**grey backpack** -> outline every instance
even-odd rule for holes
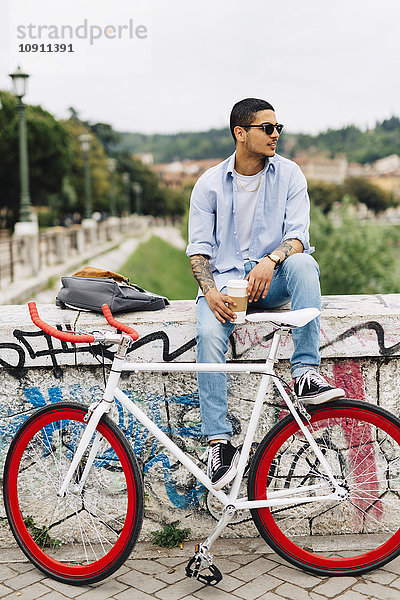
[[[149,292],[136,285],[129,283],[129,280],[118,274],[89,267],[71,276],[62,277],[62,286],[56,298],[56,305],[61,308],[70,308],[76,310],[92,311],[102,313],[101,306],[107,303],[112,313],[116,313],[136,311],[147,311],[163,309],[169,302],[167,298]],[[89,277],[81,276],[89,272],[95,276]]]

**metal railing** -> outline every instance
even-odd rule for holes
[[[92,249],[97,249],[113,240],[120,241],[122,236],[145,225],[149,219],[142,216],[133,215],[129,217],[115,218],[98,223],[94,221],[80,225],[72,225],[68,227],[54,227],[41,231],[35,236],[10,235],[6,232],[0,233],[0,289],[4,289],[19,277],[30,277],[35,275],[33,265],[38,265],[39,272],[46,268],[61,264]]]
[[[0,240],[0,286],[4,286],[8,285],[14,281],[14,254],[13,241],[11,237],[6,235],[2,234]]]

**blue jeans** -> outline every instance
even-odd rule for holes
[[[276,269],[266,298],[248,304],[248,312],[267,310],[277,308],[291,301],[292,310],[311,307],[321,308],[321,297],[318,264],[309,254],[298,253],[289,257]],[[209,441],[215,439],[230,439],[232,428],[227,418],[228,407],[227,398],[227,378],[225,373],[197,373],[202,425],[202,432]],[[228,342],[235,325],[229,322],[221,323],[214,315],[204,297],[199,297],[197,304],[197,363],[209,362],[224,363]],[[318,317],[305,326],[293,330],[294,351],[291,358],[292,376],[297,377],[310,370],[317,370],[320,364],[320,323]],[[246,275],[258,263],[250,261],[245,264]],[[227,292],[225,287],[222,291]]]

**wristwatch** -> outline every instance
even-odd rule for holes
[[[280,258],[277,254],[271,253],[266,256],[271,260],[271,261],[275,263],[275,268],[279,266],[280,262]]]

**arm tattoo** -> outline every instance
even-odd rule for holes
[[[192,270],[194,277],[201,289],[205,296],[211,288],[216,288],[211,268],[208,257],[204,255],[194,255],[190,257],[190,262]]]
[[[293,238],[294,239],[289,239],[283,242],[275,249],[273,253],[279,255],[280,259],[280,265],[286,259],[290,256],[296,253],[303,253],[303,246],[301,242],[297,239]]]

